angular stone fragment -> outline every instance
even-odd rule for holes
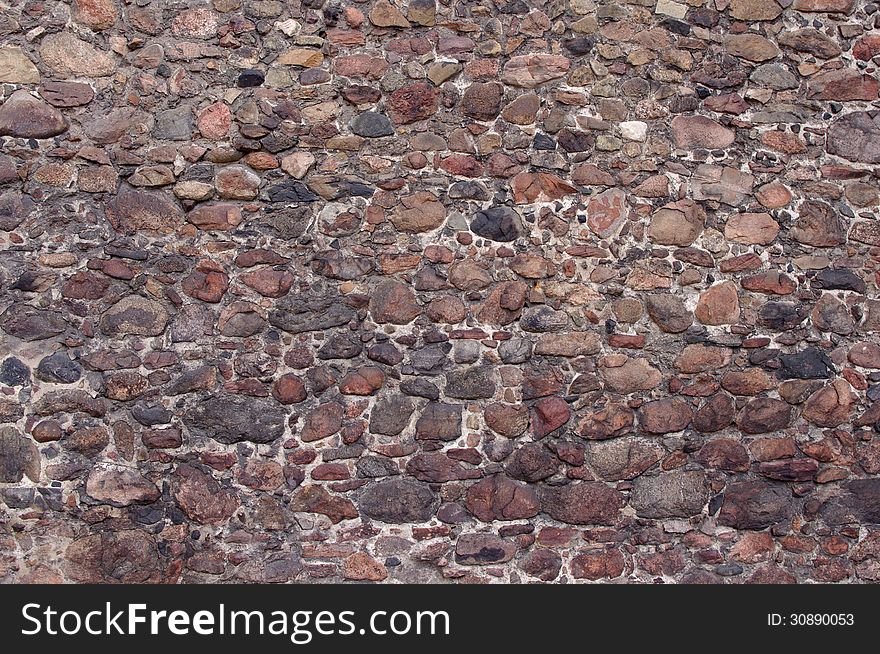
[[[350,499],[340,496],[331,494],[323,486],[315,485],[307,485],[298,489],[291,499],[289,506],[292,511],[298,512],[322,514],[327,516],[334,525],[344,520],[357,518],[359,514],[357,509]]]
[[[459,369],[451,371],[446,375],[446,394],[450,397],[460,399],[468,399],[491,398],[495,393],[495,385],[492,379],[492,369],[486,366],[474,366],[474,367]]]
[[[585,452],[586,463],[603,479],[609,481],[629,480],[637,477],[655,465],[664,456],[664,450],[658,445],[630,438],[623,438],[605,442],[591,442]]]
[[[114,25],[118,17],[118,10],[115,4],[114,0],[74,0],[74,8],[73,17],[76,22],[90,28],[95,31],[100,31],[108,29]]]
[[[10,136],[14,137],[44,139],[64,133],[68,128],[68,124],[61,112],[23,90],[18,90],[11,94],[0,107],[0,136]]]

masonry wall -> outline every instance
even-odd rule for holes
[[[306,0],[0,0],[0,580],[7,582],[577,582],[650,583],[874,582],[880,579],[880,220],[879,5],[861,0],[378,1]]]

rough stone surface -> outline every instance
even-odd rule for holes
[[[880,12],[869,0],[398,1],[26,0],[0,5],[0,582],[182,583],[880,582],[880,181]]]

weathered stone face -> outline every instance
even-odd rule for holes
[[[452,582],[852,582],[880,580],[878,485],[880,470],[880,176],[880,34],[876,2],[848,0],[569,0],[565,2],[426,0],[186,0],[22,0],[0,3],[0,540],[0,583],[33,582]]]

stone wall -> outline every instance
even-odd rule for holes
[[[496,582],[572,581],[741,583],[880,580],[880,217],[879,15],[877,3],[859,0],[246,0],[0,0],[0,580],[11,582],[315,582],[329,580]]]

